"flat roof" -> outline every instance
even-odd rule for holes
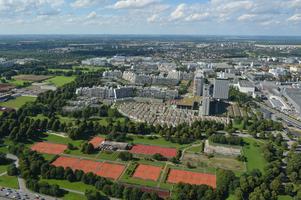
[[[253,85],[250,81],[242,80],[243,81],[239,81],[240,88],[241,87],[254,87],[254,83]]]

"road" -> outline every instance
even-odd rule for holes
[[[256,102],[256,104],[260,106],[262,108],[267,110],[275,115],[280,118],[288,124],[292,125],[300,129],[301,129],[301,121],[295,119],[277,110],[266,105],[262,103]]]

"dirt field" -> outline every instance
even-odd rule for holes
[[[139,165],[136,169],[134,174],[133,175],[134,178],[138,178],[142,179],[147,180],[157,181],[160,175],[161,171],[161,167],[154,166],[148,165],[139,164]]]
[[[57,155],[63,153],[67,148],[67,146],[62,144],[58,144],[45,142],[37,142],[39,143],[35,143],[31,148],[31,150],[36,151],[40,153],[53,154]]]
[[[153,155],[158,153],[164,156],[165,157],[175,157],[177,154],[177,150],[174,148],[169,148],[157,146],[143,145],[135,145],[130,151],[131,153],[138,154]]]
[[[114,180],[118,179],[124,170],[126,166],[119,164],[115,164],[98,162],[90,160],[74,158],[64,157],[58,157],[52,164],[55,166],[60,166],[65,167],[63,168],[69,167],[74,170],[79,169],[77,170],[82,170],[87,173],[87,172],[91,172],[94,173],[99,176],[114,179]]]
[[[88,142],[92,144],[94,148],[100,147],[99,146],[103,141],[105,141],[105,138],[99,137],[97,136],[93,138]]]
[[[234,158],[229,157],[215,156],[209,159],[207,156],[199,154],[195,154],[185,153],[185,154],[182,161],[185,163],[188,162],[194,166],[197,167],[207,167],[220,168],[228,170],[237,171],[246,171],[244,163],[239,161]]]
[[[51,76],[39,75],[20,75],[12,77],[16,80],[28,81],[33,82],[37,82],[46,80],[50,78],[51,78]]]
[[[194,172],[182,170],[172,169],[170,169],[167,180],[167,182],[172,183],[180,183],[178,182],[193,184],[200,185],[205,184],[210,186],[214,188],[216,188],[216,176],[211,174],[207,174]]]
[[[15,88],[15,86],[11,84],[9,84],[3,83],[5,84],[0,84],[0,92],[6,92],[14,88]]]
[[[97,171],[96,174],[102,177],[110,178],[115,180],[119,178],[124,170],[125,168],[125,166],[124,165],[116,164],[105,163],[101,163],[100,170]]]
[[[52,165],[56,166],[56,167],[60,166],[65,168],[73,166],[75,166],[78,161],[79,163],[79,159],[75,158],[67,157],[58,157],[53,163],[52,161]]]

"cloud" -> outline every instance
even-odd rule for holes
[[[287,19],[288,21],[293,22],[301,22],[301,14],[296,14],[292,16]]]
[[[211,15],[207,12],[203,13],[195,13],[191,15],[190,15],[184,19],[187,21],[199,21],[209,19],[207,18]]]
[[[159,2],[156,0],[120,0],[116,2],[112,7],[115,9],[132,9],[143,8],[150,5],[157,3]]]
[[[157,14],[155,14],[151,15],[151,16],[147,18],[147,21],[150,23],[152,23],[156,22],[158,18],[159,18]]]
[[[239,21],[245,22],[246,21],[252,21],[253,20],[258,16],[254,14],[242,14],[244,15],[240,15],[237,19]]]
[[[92,6],[98,2],[102,0],[75,0],[74,2],[70,4],[72,6],[70,7],[77,8],[84,8]]]
[[[185,10],[187,6],[187,5],[183,3],[184,4],[179,4],[176,8],[170,15],[170,20],[177,20],[181,19],[185,17]]]
[[[90,20],[88,19],[93,19],[97,17],[97,13],[94,11],[93,11],[89,13],[86,18],[86,19]]]

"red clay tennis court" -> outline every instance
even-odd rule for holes
[[[140,164],[139,164],[135,171],[133,175],[134,178],[138,178],[142,179],[147,180],[157,181],[160,175],[161,171],[161,167],[148,165]]]
[[[51,164],[57,167],[60,166],[65,167],[63,168],[69,167],[74,170],[79,169],[77,170],[82,170],[86,173],[91,172],[96,174],[96,175],[108,178],[114,179],[118,179],[124,170],[126,166],[119,164],[105,163],[89,160],[76,158],[66,157],[59,157]]]
[[[76,165],[80,160],[76,158],[66,157],[58,157],[53,163],[52,161],[52,165],[53,165],[57,167],[61,166],[62,167],[66,168],[69,167],[73,169],[74,169],[73,166],[77,166]]]
[[[81,160],[78,161],[80,162],[74,163],[76,164],[71,167],[74,169],[82,170],[86,173],[91,172],[96,173],[96,172],[101,165],[101,163],[99,162],[94,161],[90,160],[81,159]]]
[[[92,144],[94,148],[100,147],[99,146],[103,141],[105,141],[105,138],[99,137],[100,136],[96,136],[94,137],[88,142]]]
[[[39,143],[35,143],[31,148],[31,150],[36,151],[40,153],[51,154],[55,154],[55,155],[63,153],[67,148],[67,145],[59,144],[44,142],[37,142]]]
[[[102,177],[110,178],[115,180],[119,178],[124,170],[126,166],[118,164],[105,163],[101,163],[99,170],[96,173],[96,175],[98,175]]]
[[[153,155],[158,153],[164,156],[165,157],[175,157],[177,154],[177,150],[174,148],[169,148],[157,146],[143,145],[137,144],[139,145],[134,145],[130,151],[131,153],[138,154]]]
[[[216,176],[211,174],[200,173],[182,170],[172,169],[170,169],[167,180],[167,182],[172,183],[180,183],[178,182],[193,184],[199,185],[203,184],[208,185],[214,188],[216,188]]]

